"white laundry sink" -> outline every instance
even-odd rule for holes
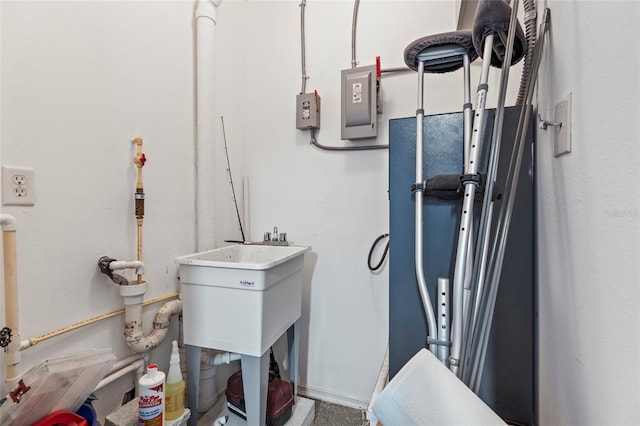
[[[189,345],[211,348],[259,357],[300,317],[301,309],[303,255],[311,247],[299,245],[281,246],[257,245],[234,245],[176,258],[179,270],[183,303],[183,332],[184,342]]]

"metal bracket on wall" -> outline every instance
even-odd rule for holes
[[[571,152],[571,108],[572,94],[570,91],[567,96],[555,105],[555,114],[554,121],[548,121],[540,117],[540,130],[548,130],[549,127],[553,127],[554,155],[557,157]]]

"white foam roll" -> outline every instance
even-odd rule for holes
[[[383,390],[373,406],[373,412],[382,425],[419,425],[424,426],[433,425],[444,426],[475,425],[507,425],[504,421],[448,369],[428,350],[422,349],[402,368]]]

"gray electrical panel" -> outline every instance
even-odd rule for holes
[[[377,136],[377,91],[378,86],[377,69],[376,65],[349,69],[341,71],[341,84],[342,88],[341,93],[342,102],[341,125],[341,139],[351,139],[374,138]]]
[[[320,96],[317,95],[317,92],[311,93],[299,94],[296,98],[296,128],[301,130],[314,129],[320,129]]]

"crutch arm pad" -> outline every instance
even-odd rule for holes
[[[469,182],[473,182],[477,187],[475,195],[475,201],[483,201],[486,189],[486,175],[482,174],[468,175],[452,174],[435,175],[420,185],[416,184],[412,185],[412,191],[420,190],[424,192],[425,197],[443,200],[457,200],[462,198],[464,193],[464,185]],[[495,187],[491,199],[493,200],[500,199],[501,195]]]
[[[462,194],[461,190],[460,175],[458,174],[445,174],[434,176],[426,181],[425,182],[425,195],[428,197],[433,197],[445,200],[452,200],[461,198]]]
[[[479,0],[474,19],[473,30],[473,44],[478,55],[482,57],[486,37],[491,34],[507,34],[509,27],[511,15],[511,7],[503,0]],[[525,35],[519,22],[516,21],[517,25],[511,62],[512,65],[520,61],[526,52],[527,44]],[[496,45],[502,43],[496,38],[494,38],[494,47],[491,58],[491,65],[495,67],[501,67],[503,59],[496,51]]]
[[[423,37],[416,40],[411,43],[405,48],[404,55],[406,65],[413,70],[417,72],[418,64],[418,56],[427,49],[451,44],[455,44],[461,46],[465,50],[469,57],[470,62],[473,62],[478,56],[473,45],[471,30],[461,30],[445,33],[432,35]],[[443,61],[440,63],[430,63],[425,66],[425,72],[438,73],[445,73],[457,70],[463,66],[462,57],[458,60],[454,61]]]

